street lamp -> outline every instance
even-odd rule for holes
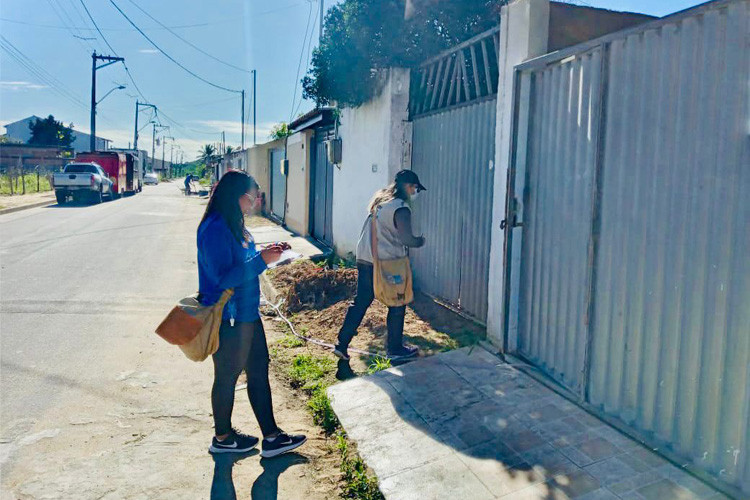
[[[127,88],[123,85],[120,85],[113,88],[106,93],[101,99],[96,102],[96,105],[98,105],[108,96],[113,92],[116,90],[121,90]]]

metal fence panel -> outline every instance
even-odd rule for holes
[[[589,271],[588,250],[592,220],[592,202],[599,121],[598,103],[600,96],[601,50],[596,49],[564,62],[524,76],[531,79],[532,104],[530,110],[527,155],[525,159],[525,194],[523,200],[523,234],[520,286],[519,349],[524,356],[545,369],[547,373],[574,391],[581,392],[587,331],[585,322]]]
[[[707,10],[674,23],[612,41],[610,50],[605,153],[602,182],[601,227],[594,301],[594,319],[590,402],[655,438],[723,480],[750,489],[748,423],[750,419],[750,217],[750,117],[748,99],[750,79],[749,4],[746,0]]]
[[[475,103],[415,119],[413,127],[412,167],[428,189],[424,196],[416,201],[414,209],[416,231],[425,233],[427,241],[426,247],[412,251],[412,260],[417,288],[452,303],[482,322],[486,321],[493,186],[494,139],[496,108],[496,99],[486,99]]]
[[[515,160],[516,192],[523,192],[523,233],[518,315],[519,352],[581,395],[591,405],[623,422],[655,447],[750,496],[750,187],[750,0],[721,0],[520,65],[519,80],[530,99],[516,104],[524,131],[516,130]]]

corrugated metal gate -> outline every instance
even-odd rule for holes
[[[492,29],[425,63],[412,75],[411,112],[413,123],[412,167],[428,190],[414,205],[416,231],[424,233],[427,240],[426,246],[411,253],[416,285],[423,291],[452,303],[482,322],[486,321],[493,187],[497,78],[497,29]]]
[[[517,76],[517,113],[512,175],[514,193],[524,193],[517,218],[523,226],[521,237],[510,234],[510,252],[521,251],[519,289],[511,292],[508,332],[517,324],[517,351],[597,409],[618,419],[656,447],[748,495],[750,490],[750,195],[750,4],[749,0],[719,1],[521,65]]]
[[[314,155],[312,163],[313,170],[312,175],[312,235],[318,240],[332,247],[333,242],[332,231],[333,171],[334,165],[328,161],[325,141],[335,137],[333,127],[317,128],[314,135]]]
[[[271,211],[274,216],[283,221],[285,216],[286,194],[286,179],[281,169],[281,161],[285,157],[283,149],[273,149],[269,151],[269,156],[271,176]]]

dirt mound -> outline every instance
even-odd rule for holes
[[[295,313],[305,310],[321,310],[339,302],[350,299],[356,293],[357,273],[354,269],[334,269],[322,268],[309,261],[304,261],[298,264],[285,268],[283,272],[275,273],[272,279],[277,287],[285,291],[285,307],[288,312]]]

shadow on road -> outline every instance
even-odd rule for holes
[[[280,475],[293,466],[308,463],[309,459],[296,453],[289,453],[273,459],[261,459],[260,464],[264,471],[255,481],[252,487],[251,496],[252,500],[276,500],[278,496],[278,484]],[[259,450],[254,450],[245,454],[224,454],[212,455],[215,465],[211,491],[211,500],[234,500],[238,498],[232,475],[232,471],[235,464],[243,459],[257,455]],[[239,498],[247,498],[244,494]]]

